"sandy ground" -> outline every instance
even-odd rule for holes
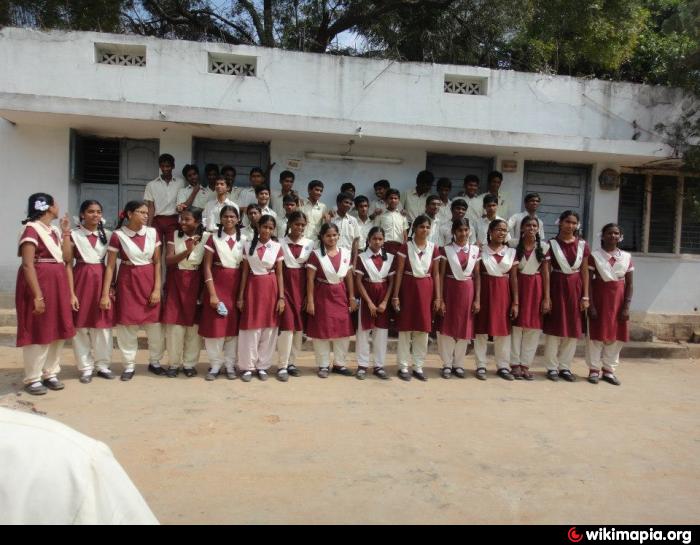
[[[697,523],[700,500],[700,366],[693,360],[625,361],[619,373],[624,385],[548,382],[539,369],[535,383],[505,382],[491,373],[487,382],[439,378],[437,357],[429,356],[430,382],[368,379],[363,382],[334,374],[324,382],[313,374],[311,354],[305,353],[302,363],[304,375],[285,384],[275,381],[243,383],[220,378],[211,384],[203,380],[204,362],[199,377],[170,379],[147,374],[142,364],[130,384],[96,378],[90,385],[79,384],[71,351],[65,349],[64,390],[39,397],[15,394],[21,386],[20,350],[0,347],[0,404],[11,405],[26,401],[34,403],[37,410],[109,445],[163,523],[429,523],[678,524]],[[585,375],[584,362],[576,361],[574,371]]]

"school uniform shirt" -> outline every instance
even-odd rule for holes
[[[347,214],[343,217],[339,216],[337,212],[330,222],[338,227],[339,237],[338,246],[345,249],[352,250],[353,241],[360,238],[360,230],[358,220],[354,217]]]
[[[288,218],[283,215],[282,216],[278,216],[277,220],[277,224],[275,236],[281,241],[286,235],[286,231],[288,224]]]
[[[441,205],[436,216],[442,222],[451,221],[452,215],[451,207],[452,203],[452,199],[448,199],[447,204],[441,201]]]
[[[499,193],[497,197],[498,197],[498,208],[497,210],[499,216],[508,217],[508,204],[505,198],[503,193]],[[480,209],[480,216],[484,214],[483,200],[485,196],[490,195],[489,191],[479,195],[474,199],[479,199],[477,203]]]
[[[384,200],[377,199],[370,202],[369,207],[368,214],[370,215],[374,214],[376,210],[381,210],[381,214],[387,210],[387,206]],[[399,202],[396,209],[400,213],[403,209],[401,202]]]
[[[451,217],[450,220],[440,224],[437,244],[441,247],[445,247],[452,243],[453,235],[452,230],[453,221]],[[475,244],[476,242],[475,228],[470,219],[470,228],[468,240],[469,244]]]
[[[478,194],[473,197],[469,197],[463,192],[458,195],[458,197],[466,202],[468,207],[466,217],[471,222],[477,221],[479,218],[483,216],[483,195]]]
[[[215,193],[204,187],[200,187],[199,191],[191,204],[191,206],[203,209],[205,208],[210,199],[210,195]],[[188,186],[179,190],[177,196],[177,205],[181,204],[187,201],[195,189],[190,185]]]
[[[277,224],[277,215],[275,211],[268,205],[263,208],[261,208],[261,217],[265,215],[269,215],[275,218]],[[250,221],[247,215],[243,217],[243,224],[246,228],[250,225]]]
[[[246,187],[244,188],[236,188],[240,190],[239,191],[236,201],[241,208],[246,208],[252,204],[257,204],[257,198],[255,194],[255,189],[252,187]]]
[[[181,189],[185,188],[185,182],[180,178],[173,176],[170,182],[164,181],[160,175],[154,180],[145,185],[144,200],[152,202],[155,209],[154,216],[169,216],[177,214],[178,194]]]
[[[426,193],[418,196],[416,189],[414,188],[402,194],[401,202],[410,222],[420,215],[425,214],[426,204],[426,200],[430,193]]]
[[[404,241],[404,234],[408,229],[408,220],[402,213],[396,210],[393,211],[387,210],[375,219],[375,224],[383,229],[385,233],[385,241],[403,243]]]
[[[360,232],[360,236],[359,247],[361,248],[365,246],[369,232],[375,225],[375,222],[369,219],[369,216],[366,221],[364,221],[358,218],[357,220]]]
[[[489,220],[487,217],[482,217],[477,221],[473,227],[473,231],[475,232],[475,238],[476,242],[479,246],[483,246],[487,244],[488,227],[493,220]],[[506,236],[505,244],[508,244],[511,239],[509,232]],[[497,215],[494,219],[506,221],[503,218]]]
[[[442,224],[440,219],[436,214],[436,217],[431,219],[430,231],[428,235],[428,241],[433,242],[437,246],[439,246],[439,240],[440,228]]]
[[[270,205],[277,215],[277,217],[281,218],[285,217],[286,213],[284,209],[284,196],[282,193],[281,188],[280,190],[272,191],[270,197]]]
[[[203,225],[205,229],[211,232],[216,231],[220,222],[220,214],[222,209],[226,206],[233,206],[238,212],[240,218],[240,211],[238,206],[234,201],[227,198],[222,203],[217,200],[207,202],[203,214]]]
[[[325,204],[319,201],[312,203],[309,199],[305,199],[300,210],[307,216],[307,225],[304,234],[305,238],[310,238],[316,242],[323,222],[323,217],[327,212],[328,208]]]
[[[511,238],[510,243],[511,247],[516,247],[520,239],[520,228],[523,220],[530,215],[525,211],[513,215],[509,218],[508,223],[509,233]],[[545,242],[544,222],[536,215],[533,217],[536,218],[539,224],[539,234],[541,242]]]
[[[0,467],[0,524],[7,525],[47,524],[56,525],[86,525],[159,524],[144,499],[106,445],[49,418],[15,410],[0,408],[0,451],[3,461]]]

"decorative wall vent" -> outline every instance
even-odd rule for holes
[[[208,72],[215,74],[222,74],[226,75],[256,77],[256,58],[229,54],[209,53],[208,58]]]
[[[479,78],[450,75],[445,75],[444,88],[445,93],[468,95],[487,95],[487,78]]]
[[[97,63],[118,66],[127,66],[146,67],[146,46],[118,44],[95,43],[95,58]]]

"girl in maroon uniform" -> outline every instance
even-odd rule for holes
[[[609,223],[602,228],[601,249],[592,252],[592,259],[589,259],[591,275],[591,305],[588,311],[590,339],[589,350],[589,383],[598,384],[602,365],[602,379],[614,385],[621,385],[615,374],[622,345],[629,340],[629,307],[632,299],[634,266],[630,254],[619,249],[618,245],[622,238],[622,230],[616,223]]]
[[[579,214],[568,209],[559,216],[559,233],[555,238],[551,239],[549,253],[551,269],[550,288],[552,309],[550,313],[545,316],[543,330],[546,336],[545,353],[545,362],[548,379],[557,381],[560,377],[569,382],[577,380],[570,368],[575,353],[577,341],[582,335],[582,312],[588,309],[589,303],[588,263],[590,254],[590,249],[587,243],[578,236],[580,225]]]
[[[65,340],[73,337],[75,333],[71,312],[70,292],[61,243],[61,232],[50,224],[59,216],[59,209],[52,196],[45,193],[37,193],[29,196],[27,219],[22,222],[25,226],[19,238],[18,255],[23,259],[16,281],[17,346],[23,348],[25,390],[31,395],[43,395],[48,389],[60,390],[65,387],[58,377],[60,370],[60,353]],[[69,222],[67,217],[60,222],[64,237],[70,237]]]
[[[105,269],[105,258],[111,232],[105,231],[102,221],[102,206],[97,200],[85,200],[80,207],[80,226],[70,232],[70,237],[64,238],[64,253],[67,257],[67,268],[73,311],[73,320],[76,331],[73,346],[77,367],[81,373],[80,383],[91,383],[93,371],[96,365],[98,376],[108,379],[115,378],[110,369],[113,343],[112,330],[114,323],[114,313],[113,308],[106,310],[100,308],[99,303],[101,298]]]

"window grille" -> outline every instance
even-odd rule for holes
[[[125,66],[146,67],[146,46],[115,44],[95,44],[95,58],[97,63],[102,64],[118,66]]]
[[[243,57],[235,55],[223,54],[213,54],[209,53],[209,72],[215,74],[219,74],[237,76],[252,77],[256,77],[256,59],[253,57]]]
[[[446,93],[468,95],[486,95],[486,78],[467,78],[460,76],[454,76],[446,75],[444,83],[444,92]]]

